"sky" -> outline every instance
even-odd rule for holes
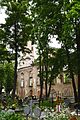
[[[6,19],[5,10],[4,9],[0,9],[0,23],[5,23],[5,17]]]
[[[56,40],[57,36],[55,34],[53,38],[53,36],[51,36],[51,42],[48,44],[52,47],[59,48],[61,48],[61,44],[57,41]]]
[[[54,36],[54,39],[51,35],[51,42],[49,44],[51,47],[60,48],[61,46],[62,45],[57,42],[59,41],[56,41],[56,36]],[[0,9],[0,23],[5,23],[5,19],[7,16],[5,14],[5,10],[4,9]]]

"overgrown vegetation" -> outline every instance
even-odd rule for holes
[[[30,2],[27,0],[21,0],[23,1],[17,0],[1,0],[0,3],[0,8],[5,9],[5,13],[7,16],[4,23],[0,25],[0,53],[1,57],[0,59],[0,63],[4,64],[6,60],[9,64],[11,59],[12,62],[14,60],[14,77],[13,85],[10,81],[11,87],[14,86],[13,87],[13,96],[15,96],[17,78],[17,74],[18,56],[20,51],[25,52],[30,52],[29,49],[24,50],[27,43],[27,41],[31,40],[33,44],[34,43],[37,44],[38,54],[39,55],[38,60],[39,71],[40,83],[40,97],[42,97],[43,91],[43,82],[45,82],[45,89],[46,99],[48,98],[50,94],[51,86],[55,77],[63,71],[64,66],[69,73],[72,80],[73,92],[74,92],[75,102],[80,102],[80,1],[78,0],[49,0],[31,0]],[[56,39],[61,43],[61,47],[60,49],[56,49],[50,48],[49,43],[52,35],[53,38],[56,34]],[[0,94],[2,89],[4,81],[4,77],[0,74]],[[74,75],[78,75],[78,83],[76,88],[76,86]],[[12,89],[10,88],[9,90],[9,86],[6,82],[6,92],[10,91]],[[2,68],[2,65],[0,69],[2,73],[4,72]],[[7,71],[7,75],[9,76],[9,74]],[[13,79],[11,78],[11,76],[9,80]],[[54,41],[53,39],[53,43],[54,45]],[[7,47],[8,45],[8,49],[6,49]],[[8,79],[7,77],[6,75],[6,79]],[[48,88],[49,85],[49,90]],[[78,88],[78,93],[77,91]]]
[[[19,114],[10,113],[6,112],[0,112],[0,120],[26,120],[26,119],[23,115]]]

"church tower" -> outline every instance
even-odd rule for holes
[[[32,45],[31,41],[28,41],[27,45],[27,49],[28,48],[30,52],[29,53],[27,52],[22,54],[21,52],[20,55],[20,56],[18,60],[18,65],[17,80],[17,91],[16,89],[17,95],[21,98],[23,98],[27,96],[37,96],[37,91],[36,93],[37,89],[37,83],[38,77],[37,76],[38,72],[37,67],[33,65],[34,59],[35,49],[34,45]]]

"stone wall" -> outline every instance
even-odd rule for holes
[[[58,96],[58,94],[62,97],[69,97],[73,96],[73,89],[71,83],[63,84],[65,83],[62,83],[58,84],[52,85],[52,91],[53,89],[56,93]]]
[[[37,88],[37,83],[38,77],[37,76],[38,70],[37,72],[37,67],[33,66],[35,67],[27,67],[19,69],[17,73],[18,74],[17,81],[17,90],[16,91],[18,96],[22,98],[26,97],[24,96],[29,96],[30,94],[38,96],[37,95],[37,91],[38,93]],[[32,90],[32,94],[31,92]]]

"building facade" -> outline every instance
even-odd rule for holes
[[[27,48],[31,49],[30,50],[30,52],[28,53],[23,53],[25,54],[20,53],[20,56],[18,60],[18,65],[17,80],[17,87],[16,91],[18,96],[21,98],[25,98],[27,96],[35,96],[39,97],[40,93],[40,83],[38,75],[38,70],[37,66],[35,66],[33,65],[35,54],[35,46],[31,44],[31,41],[29,41],[27,45]],[[66,83],[65,81],[66,77],[65,79],[65,75],[66,74],[62,73],[61,74],[57,76],[57,78],[53,81],[55,81],[51,88],[51,93],[52,93],[57,96],[58,95],[66,97],[69,96],[73,96],[73,90],[71,82]],[[43,93],[45,96],[45,85],[44,83]]]
[[[38,75],[37,77],[38,71],[37,66],[35,66],[33,65],[35,53],[35,49],[34,45],[31,44],[31,41],[29,41],[27,45],[27,49],[28,47],[30,51],[31,52],[27,53],[22,54],[24,53],[20,53],[20,56],[18,60],[18,64],[17,79],[17,87],[16,91],[18,96],[22,98],[24,98],[26,96],[33,96],[31,95],[39,96],[40,91],[38,90],[40,90],[39,85],[39,80]]]

